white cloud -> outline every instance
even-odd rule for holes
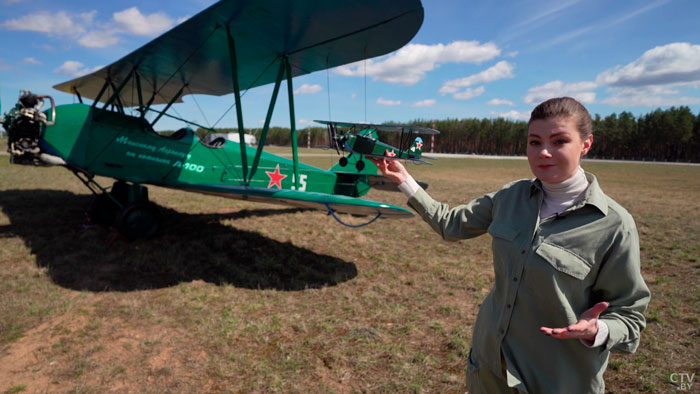
[[[605,99],[600,102],[611,106],[628,108],[636,106],[647,107],[681,106],[682,105],[688,106],[695,105],[700,105],[700,97],[690,97],[684,96],[680,97],[656,96],[651,96],[643,94],[634,94],[630,95],[616,95]]]
[[[125,10],[113,13],[113,20],[118,28],[123,32],[134,35],[147,36],[155,36],[169,29],[175,25],[175,21],[162,12],[158,12],[146,15],[142,14],[137,7],[132,7]]]
[[[0,71],[4,71],[12,69],[10,68],[12,67],[8,65],[4,63],[4,62],[1,58],[0,60]]]
[[[505,78],[514,78],[513,70],[515,66],[507,61],[501,61],[489,68],[476,74],[470,75],[470,76],[445,82],[439,91],[442,94],[450,94],[457,93],[459,89],[477,84],[493,82],[493,81]]]
[[[480,96],[480,95],[484,93],[485,89],[482,85],[474,89],[470,88],[468,88],[460,92],[453,94],[454,99],[464,100],[469,99]]]
[[[613,96],[601,100],[602,103],[618,107],[628,107],[632,106],[653,107],[691,105],[696,105],[700,104],[700,98],[696,97],[679,96],[680,92],[678,89],[674,89],[667,86],[646,86],[648,87],[630,88],[612,88]]]
[[[113,30],[109,31],[93,31],[89,32],[78,39],[78,43],[83,46],[89,48],[102,48],[114,45],[121,41],[119,37],[117,36],[117,32]]]
[[[512,106],[516,105],[511,101],[506,99],[493,99],[487,102],[488,105],[503,105]]]
[[[537,104],[548,99],[556,97],[568,96],[574,98],[584,104],[589,104],[595,102],[596,93],[593,90],[597,88],[597,83],[585,81],[582,82],[566,84],[559,80],[555,80],[546,84],[534,87],[529,89],[524,101],[529,104]]]
[[[376,101],[376,103],[380,105],[391,106],[396,106],[401,105],[401,101],[399,100],[387,100],[380,97]]]
[[[530,111],[525,111],[521,112],[513,110],[506,112],[491,112],[491,116],[495,116],[496,117],[517,120],[529,120],[531,113]]]
[[[441,64],[448,63],[481,63],[500,55],[501,51],[494,43],[488,43],[482,44],[476,41],[456,41],[447,45],[441,44],[432,45],[416,44],[406,45],[396,52],[378,61],[370,60],[337,67],[334,72],[341,75],[350,76],[364,76],[365,72],[375,80],[408,85],[412,85],[423,79],[426,73],[433,70]]]
[[[54,12],[50,13],[46,11],[40,11],[14,19],[7,20],[1,25],[10,30],[27,31],[43,33],[54,36],[65,36],[75,38],[87,31],[85,27],[91,25],[96,11],[87,12],[78,14],[71,14],[64,11]]]
[[[415,102],[410,106],[414,107],[430,107],[435,105],[436,104],[436,100],[434,99],[428,99],[424,100]]]
[[[75,40],[82,46],[90,48],[102,48],[114,45],[121,41],[120,35],[126,34],[153,37],[171,28],[176,24],[187,19],[187,16],[176,21],[162,12],[143,15],[136,6],[121,11],[113,13],[111,20],[104,23],[95,23],[96,10],[75,14],[62,11],[52,13],[41,11],[17,18],[2,22],[1,26],[11,30],[30,31],[44,33],[53,36],[60,36]]]
[[[33,57],[26,57],[22,62],[23,64],[27,64],[40,65],[43,63],[39,61]]]
[[[294,94],[311,94],[316,93],[322,90],[322,88],[320,85],[316,84],[311,85],[307,84],[302,84],[298,89],[294,90]]]
[[[634,87],[654,85],[663,85],[694,82],[700,81],[700,45],[692,45],[688,43],[673,43],[656,47],[647,51],[638,59],[622,67],[617,67],[603,72],[598,75],[596,81],[599,83],[614,87]]]
[[[634,106],[653,107],[687,105],[700,105],[700,98],[694,97],[681,96],[679,88],[683,87],[696,89],[700,87],[700,45],[693,45],[689,43],[672,43],[662,46],[658,46],[646,51],[641,57],[623,66],[618,66],[598,74],[596,82],[601,85],[608,85],[611,96],[600,101],[611,106],[627,107]]]
[[[82,62],[69,60],[65,62],[59,67],[54,69],[54,73],[61,74],[71,77],[77,77],[88,74],[102,68],[102,66],[98,66],[91,69],[86,67]]]

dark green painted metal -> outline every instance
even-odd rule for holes
[[[257,170],[261,154],[266,141],[267,136],[271,119],[276,102],[283,75],[285,69],[284,62],[280,61],[280,64],[277,77],[273,92],[268,109],[265,121],[258,144],[253,163],[250,178],[254,175]]]
[[[284,56],[284,61],[287,77],[288,99],[289,103],[290,119],[291,138],[293,158],[293,168],[295,187],[297,189],[299,188],[298,153],[298,147],[297,134],[295,120],[295,113],[293,95],[293,89],[291,68],[288,57]]]
[[[410,212],[404,209],[372,201],[352,198],[366,194],[364,177],[360,173],[345,175],[342,188],[335,187],[339,180],[337,174],[302,163],[298,167],[299,183],[293,182],[294,164],[292,160],[261,151],[259,169],[246,184],[242,171],[240,145],[230,141],[218,150],[202,144],[190,129],[179,139],[168,138],[155,133],[144,119],[109,111],[97,118],[93,116],[99,110],[83,104],[57,106],[57,124],[45,127],[44,144],[50,152],[64,158],[71,166],[80,168],[89,174],[104,176],[137,184],[150,184],[255,201],[290,204],[295,206],[326,209],[326,204],[335,211],[374,215],[382,211],[382,216],[411,216]],[[255,148],[244,146],[250,156],[255,153]],[[279,173],[279,182],[273,182]]]
[[[233,84],[233,88],[235,99],[240,148],[241,150],[241,158],[243,169],[243,178],[248,182],[248,175],[247,155],[245,147],[245,133],[242,112],[242,107],[239,82],[237,57],[234,38],[231,36],[229,25],[226,25],[226,30],[228,47],[231,67],[231,76]]]

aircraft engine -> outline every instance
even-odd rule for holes
[[[42,153],[39,145],[39,141],[42,135],[42,129],[45,124],[54,124],[48,121],[45,113],[40,111],[44,103],[43,99],[49,96],[38,96],[28,91],[23,91],[20,96],[18,102],[15,106],[3,119],[2,124],[8,135],[8,151],[11,156],[11,163],[18,164],[30,164],[34,165],[51,164],[61,164],[62,159]],[[46,158],[59,160],[47,160]]]

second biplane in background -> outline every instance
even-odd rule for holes
[[[336,212],[387,217],[410,217],[413,213],[398,206],[357,198],[365,195],[381,176],[374,165],[353,168],[323,170],[299,162],[292,81],[294,77],[386,54],[403,46],[415,35],[423,21],[423,9],[419,0],[329,0],[314,2],[287,0],[222,0],[117,61],[93,73],[56,85],[55,89],[75,95],[80,103],[55,106],[44,112],[39,109],[45,97],[25,93],[3,123],[9,134],[8,144],[13,164],[60,164],[72,171],[97,196],[89,213],[131,238],[151,236],[159,226],[158,210],[148,201],[147,184],[227,197],[326,210],[334,216]],[[154,131],[154,125],[165,115],[190,125],[208,128],[169,114],[168,110],[185,95],[220,95],[234,94],[239,143],[201,140],[188,126],[167,137]],[[266,118],[256,148],[245,145],[241,91],[274,83]],[[286,79],[292,147],[292,160],[263,151],[280,85]],[[342,143],[365,155],[375,152],[360,150],[358,137]],[[100,186],[96,175],[117,179],[110,189]]]
[[[438,131],[427,127],[404,125],[384,125],[317,120],[314,120],[318,123],[324,124],[328,127],[329,139],[331,148],[335,148],[337,152],[343,151],[349,153],[339,159],[340,166],[344,167],[353,162],[358,171],[362,171],[366,165],[363,157],[367,157],[409,161],[414,163],[433,164],[420,159],[423,158],[435,160],[422,155],[423,141],[421,137],[417,136],[413,139],[414,134],[438,134]],[[379,131],[399,134],[399,142],[397,147],[381,142],[378,135]]]

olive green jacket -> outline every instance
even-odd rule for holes
[[[409,203],[436,232],[449,241],[475,237],[488,232],[492,237],[495,284],[481,305],[473,333],[471,357],[475,366],[488,368],[495,374],[502,376],[501,353],[505,359],[507,385],[531,393],[604,393],[603,375],[611,351],[632,353],[638,347],[645,324],[644,312],[650,299],[650,293],[641,275],[638,233],[633,218],[625,209],[603,193],[594,175],[586,173],[590,185],[584,194],[584,199],[553,218],[540,222],[539,213],[543,198],[543,190],[538,180],[522,180],[511,183],[499,190],[452,209],[446,204],[435,201],[421,188],[410,198]],[[540,326],[559,328],[576,323],[582,313],[601,300],[611,304],[600,317],[609,326],[609,338],[603,346],[591,348],[574,339],[563,340],[550,337],[539,331]]]

